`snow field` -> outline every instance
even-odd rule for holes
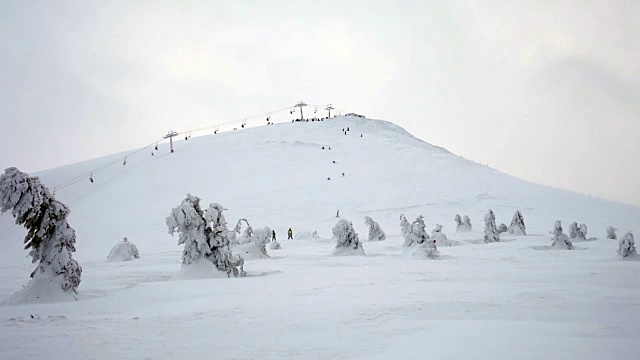
[[[84,181],[55,193],[71,210],[69,224],[76,230],[78,251],[73,255],[83,268],[78,301],[0,307],[0,358],[146,358],[213,357],[223,359],[288,359],[463,358],[639,359],[638,339],[640,335],[640,261],[622,261],[616,256],[617,241],[605,239],[607,225],[619,228],[618,236],[640,227],[640,209],[525,182],[468,161],[416,139],[389,122],[340,118],[325,122],[280,124],[176,142],[176,153],[127,159],[127,164],[95,174],[95,184]],[[170,281],[180,270],[182,249],[167,232],[164,220],[188,193],[201,197],[204,209],[211,201],[224,205],[229,228],[240,218],[247,218],[255,229],[266,226],[275,230],[283,249],[269,252],[270,259],[246,260],[247,278]],[[25,285],[34,266],[21,248],[25,230],[12,224],[10,216],[0,216],[0,239],[5,249],[0,255],[0,299],[5,299]],[[404,256],[398,219],[403,212],[411,222],[423,214],[428,232],[440,223],[448,238],[460,246],[438,246],[442,259],[428,260]],[[362,242],[369,232],[362,219],[371,215],[387,235],[387,240],[361,243],[367,256],[330,256],[336,244],[330,238],[339,208],[341,217],[351,221]],[[549,233],[555,220],[562,220],[566,231],[574,218],[589,226],[589,236],[599,240],[576,243],[574,251],[551,250]],[[500,243],[483,243],[484,215],[491,207],[498,223],[508,223],[516,210],[522,211],[530,237],[502,233]],[[38,173],[45,185],[58,183],[109,161],[98,159]],[[125,236],[139,248],[140,260],[110,263],[105,259],[113,245]],[[455,233],[454,214],[469,214],[474,232]],[[285,240],[288,227],[296,233],[319,231],[320,239]],[[217,346],[203,345],[203,340],[215,336]],[[349,136],[340,132],[349,125]]]

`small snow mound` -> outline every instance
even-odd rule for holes
[[[272,250],[277,250],[282,249],[280,242],[274,241],[269,244],[269,248]]]
[[[107,258],[107,262],[115,262],[130,261],[135,259],[139,259],[139,253],[137,248],[134,244],[130,242],[125,238],[122,242],[118,243],[111,251]]]
[[[315,230],[313,233],[307,232],[299,232],[295,234],[294,239],[295,240],[300,240],[321,239]]]
[[[264,259],[268,259],[271,257],[262,250],[262,244],[259,244],[254,241],[250,241],[252,242],[232,246],[232,250],[233,254],[237,254],[241,256],[246,260]]]
[[[223,278],[228,278],[228,275],[224,272],[218,270],[212,262],[208,260],[203,258],[195,259],[190,265],[182,265],[181,270],[170,279],[173,280],[195,280],[200,279]]]
[[[45,276],[41,275],[30,280],[23,288],[1,303],[0,305],[15,305],[26,304],[43,303],[64,302],[77,300],[77,296],[73,291],[65,292],[61,287],[61,277],[57,276]]]
[[[337,247],[334,249],[332,254],[336,256],[365,256],[365,253],[362,246],[360,246],[356,248],[341,247]]]
[[[440,259],[440,254],[436,247],[431,243],[425,241],[421,244],[416,244],[406,249],[404,253],[407,256],[433,260]]]

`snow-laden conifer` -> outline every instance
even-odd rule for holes
[[[381,241],[386,239],[386,235],[382,229],[380,228],[379,224],[370,217],[369,216],[365,216],[364,221],[367,226],[369,231],[368,234],[368,240],[371,241]]]
[[[358,235],[355,231],[351,222],[345,219],[340,219],[332,229],[333,236],[333,240],[336,241],[336,246],[333,253],[336,255],[365,255],[362,245],[358,238]]]
[[[570,224],[569,235],[570,239],[572,240],[578,237],[579,227],[577,222],[573,222]]]
[[[244,244],[250,242],[253,235],[253,229],[251,225],[249,223],[247,219],[239,219],[234,229],[234,231],[236,235],[236,239],[239,244]],[[242,225],[243,221],[246,225],[244,231],[242,231]]]
[[[404,240],[403,247],[407,247],[411,245],[412,241],[411,232],[411,225],[408,221],[404,214],[401,214],[400,219],[401,232]]]
[[[210,225],[211,230],[209,239],[210,251],[208,258],[216,267],[218,270],[226,272],[228,276],[241,277],[247,275],[243,268],[244,262],[243,257],[234,257],[229,247],[228,230],[226,221],[223,212],[224,208],[220,204],[212,203],[206,211],[205,218]]]
[[[431,237],[435,242],[437,244],[441,246],[451,246],[451,244],[447,238],[445,233],[443,232],[442,231],[442,225],[436,223],[436,227],[432,230]]]
[[[637,255],[633,234],[632,232],[627,232],[619,241],[618,255],[625,257]]]
[[[456,232],[461,232],[461,229],[463,225],[462,219],[460,215],[458,214],[456,214],[454,218],[454,220],[456,223]]]
[[[110,253],[107,258],[107,261],[112,262],[126,261],[130,261],[135,259],[139,259],[139,252],[136,246],[132,243],[125,237],[122,242],[120,242],[113,247]]]
[[[509,233],[515,235],[526,235],[526,228],[523,217],[520,211],[518,211],[520,210],[516,211],[512,219],[511,223],[509,227]]]
[[[468,232],[472,230],[470,220],[465,214],[464,218],[461,218],[459,214],[455,214],[454,220],[456,223],[456,232]]]
[[[268,227],[263,227],[265,228],[256,229],[253,234],[252,241],[255,245],[254,245],[260,252],[263,258],[269,258],[269,256],[266,249],[266,245],[271,242],[272,230]]]
[[[608,239],[612,239],[617,240],[617,236],[616,233],[617,229],[616,228],[612,226],[608,226],[606,230],[607,234],[606,238]]]
[[[426,232],[426,226],[422,215],[419,215],[411,225],[411,235],[412,241],[409,247],[412,248],[407,251],[411,254],[411,256],[435,259],[439,258],[440,254],[437,250],[436,244],[434,240],[432,240]]]
[[[166,224],[171,235],[178,231],[179,236],[178,245],[184,244],[182,256],[182,265],[189,265],[198,260],[210,254],[210,248],[208,242],[211,230],[207,225],[203,212],[200,206],[200,198],[188,194],[178,207],[172,209],[171,213],[166,219]]]
[[[7,302],[12,304],[39,301],[46,301],[50,299],[58,300],[60,295],[69,294],[73,297],[80,283],[82,268],[71,256],[75,250],[75,232],[69,225],[67,220],[70,210],[62,203],[55,199],[48,189],[40,181],[38,177],[32,177],[12,167],[7,169],[0,177],[0,213],[11,211],[17,225],[23,225],[27,230],[27,234],[24,240],[25,246],[29,251],[33,263],[38,263],[37,268],[30,274],[31,279],[27,286],[12,296]]]
[[[472,225],[470,221],[470,218],[466,215],[464,215],[463,218],[463,224],[465,225],[466,229],[466,231],[472,231]]]
[[[553,234],[551,246],[557,249],[565,249],[572,250],[573,246],[570,239],[567,235],[563,233],[563,229],[561,223],[561,221],[557,220],[554,225],[554,229],[550,232]]]
[[[587,240],[587,232],[588,230],[586,224],[580,224],[580,225],[577,232],[578,239],[585,241]]]
[[[485,221],[484,239],[485,243],[500,242],[500,235],[495,223],[495,216],[491,208],[486,214],[484,219]]]

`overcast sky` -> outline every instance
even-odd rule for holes
[[[300,100],[321,105],[330,103],[339,108],[396,123],[422,139],[524,179],[587,194],[640,205],[640,9],[640,1],[542,1],[229,1],[1,1],[0,11],[0,165],[32,172],[136,148],[150,143],[172,129],[182,131],[289,106]]]

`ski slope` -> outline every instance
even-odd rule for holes
[[[0,307],[0,358],[175,358],[198,357],[226,359],[415,359],[419,358],[454,359],[635,359],[639,358],[640,318],[640,261],[621,261],[616,255],[617,241],[604,239],[607,225],[618,227],[618,236],[640,227],[640,209],[527,182],[467,160],[418,139],[390,122],[341,116],[324,122],[297,122],[245,129],[175,142],[176,153],[170,154],[166,145],[140,153],[93,175],[95,182],[82,181],[57,191],[55,196],[71,208],[69,223],[77,232],[76,258],[84,268],[77,302]],[[180,268],[180,248],[166,230],[165,219],[189,192],[201,198],[204,206],[214,201],[223,205],[231,228],[239,218],[247,218],[254,228],[269,226],[276,231],[283,250],[269,250],[272,259],[246,261],[247,278],[180,281],[169,280]],[[0,216],[0,299],[6,299],[25,284],[33,267],[21,242],[26,232],[7,214]],[[434,261],[404,257],[399,224],[400,213],[411,219],[423,214],[428,231],[440,223],[448,237],[462,245],[438,248],[444,258]],[[339,209],[341,217],[351,220],[364,243],[365,257],[332,257],[331,233]],[[517,237],[502,233],[503,243],[482,244],[483,216],[491,207],[499,223],[509,223],[516,209],[523,213],[529,236]],[[592,241],[576,243],[574,252],[549,250],[549,233],[555,220],[562,220],[566,233],[571,222],[587,223]],[[52,187],[124,155],[119,154],[38,173],[44,184]],[[139,248],[141,260],[112,264],[105,260],[112,247],[125,236]],[[368,243],[363,216],[372,216],[387,234],[386,242]],[[456,234],[453,215],[469,215],[475,232]],[[296,234],[317,231],[322,238],[286,241],[286,231],[290,226]]]

